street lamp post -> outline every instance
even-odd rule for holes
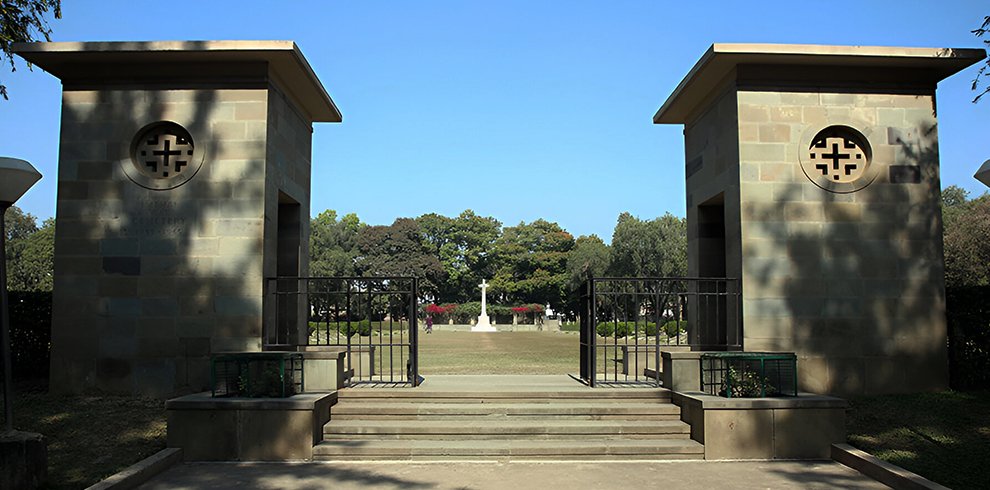
[[[6,238],[6,232],[3,218],[7,210],[29,189],[41,178],[41,174],[27,161],[12,158],[0,157],[0,345],[3,357],[5,432],[13,432],[12,373],[9,312],[7,288],[5,242]]]

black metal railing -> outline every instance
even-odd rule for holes
[[[279,277],[266,279],[266,314],[263,337],[266,350],[294,350],[301,347],[305,350],[337,347],[345,350],[345,372],[351,383],[402,384],[418,385],[417,301],[418,279],[413,277],[326,277],[316,278]]]
[[[580,289],[580,376],[590,387],[600,383],[617,384],[638,384],[661,386],[661,350],[740,350],[742,341],[741,330],[739,285],[737,280],[724,278],[591,278]]]

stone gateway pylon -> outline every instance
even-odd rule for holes
[[[748,351],[796,351],[801,389],[819,393],[857,394],[935,390],[947,387],[946,325],[935,91],[937,82],[985,58],[984,50],[834,46],[715,44],[705,53],[653,118],[656,124],[684,124],[689,276],[740,278],[742,287],[743,348]],[[717,339],[700,339],[702,343],[726,343]]]
[[[63,87],[59,157],[50,387],[56,392],[98,392],[163,395],[185,390],[202,390],[209,385],[210,353],[261,350],[263,317],[274,305],[264,303],[264,277],[306,275],[308,268],[311,138],[313,122],[341,122],[341,115],[297,46],[291,41],[212,41],[200,42],[35,43],[14,45],[15,53],[61,79]],[[295,315],[280,316],[280,320],[297,324],[306,318],[301,303]],[[305,329],[295,328],[295,335],[305,335]]]

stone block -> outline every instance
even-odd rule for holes
[[[705,460],[732,459],[773,459],[774,452],[773,439],[773,415],[771,410],[705,410]]]
[[[47,482],[47,440],[40,434],[15,430],[15,431],[0,433],[0,488],[12,490],[26,490],[44,487]]]
[[[312,447],[322,439],[322,427],[329,419],[331,405],[336,402],[336,394],[302,394],[282,399],[264,399],[212,398],[209,393],[200,393],[166,401],[168,424],[167,447],[181,447],[186,461],[280,461],[307,460],[312,458]]]
[[[782,162],[786,161],[786,145],[777,143],[740,143],[740,161],[767,162]]]

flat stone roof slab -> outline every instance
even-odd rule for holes
[[[830,67],[829,74],[836,81],[856,76],[856,70],[842,70],[842,68],[862,68],[866,67],[916,71],[912,78],[933,84],[985,58],[987,53],[982,49],[814,45],[780,44],[730,44],[718,43],[711,46],[689,72],[654,116],[653,121],[657,124],[682,124],[702,101],[741,65],[765,66],[789,66],[802,71],[812,67]]]
[[[169,64],[178,66],[182,74],[181,65],[268,63],[269,71],[309,114],[314,122],[342,122],[341,114],[297,45],[292,41],[224,41],[89,42],[63,42],[15,43],[12,47],[13,52],[66,82],[81,79],[91,79],[95,74],[113,73],[113,67],[128,70],[137,65]]]

